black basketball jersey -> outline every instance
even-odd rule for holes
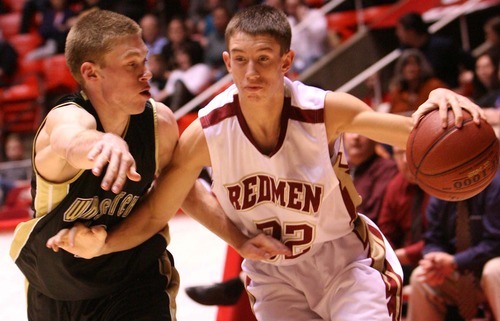
[[[119,195],[99,187],[105,172],[98,178],[89,170],[82,170],[74,177],[66,182],[54,184],[45,180],[37,173],[34,165],[32,189],[35,218],[18,226],[11,248],[11,256],[26,277],[30,285],[46,295],[59,300],[80,300],[89,299],[105,295],[117,290],[152,264],[157,264],[158,258],[164,253],[166,246],[166,239],[158,234],[136,248],[99,257],[88,260],[75,257],[66,251],[53,252],[45,246],[47,240],[63,228],[69,228],[76,222],[83,222],[89,226],[103,225],[110,229],[126,218],[150,188],[155,176],[157,167],[157,117],[154,105],[149,100],[143,113],[131,116],[128,126],[123,135],[136,162],[137,170],[142,176],[139,182],[128,180]],[[104,131],[93,105],[81,93],[66,97],[56,108],[64,108],[69,105],[77,105],[93,115],[97,122],[97,130]]]

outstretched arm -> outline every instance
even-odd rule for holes
[[[107,165],[107,168],[101,184],[102,188],[106,190],[112,189],[116,194],[121,190],[127,178],[136,181],[142,179],[137,172],[135,161],[129,151],[127,143],[119,136],[113,133],[105,133],[97,130],[95,118],[82,108],[72,105],[53,109],[47,116],[46,121],[39,134],[35,143],[35,165],[38,172],[46,179],[53,182],[62,182],[71,178],[82,169],[91,169],[94,175],[99,176]]]
[[[204,188],[201,183],[197,182],[184,202],[182,207],[185,212],[233,247],[241,256],[248,259],[257,260],[268,259],[278,254],[290,255],[292,254],[289,248],[279,241],[263,233],[257,235],[251,238],[244,236],[238,228],[233,223],[224,212],[215,196]]]
[[[467,98],[447,89],[441,88],[432,91],[427,101],[419,107],[412,116],[412,118],[393,114],[376,112],[363,102],[354,96],[345,93],[333,92],[327,94],[325,104],[325,121],[330,142],[333,142],[342,132],[351,132],[360,134],[376,141],[399,147],[405,149],[409,134],[414,126],[418,126],[418,123],[423,116],[433,110],[439,109],[442,121],[444,127],[447,123],[447,111],[450,107],[455,115],[455,122],[457,126],[461,126],[463,119],[463,109],[470,112],[475,122],[479,124],[481,118],[485,118],[483,110]]]
[[[74,254],[87,258],[127,249],[137,246],[154,234],[160,231],[175,213],[185,200],[183,208],[204,225],[235,248],[243,257],[254,259],[264,259],[279,254],[290,255],[289,250],[284,245],[268,236],[261,234],[249,239],[241,233],[225,214],[215,198],[200,184],[194,184],[203,166],[210,166],[208,148],[199,122],[195,121],[184,133],[175,149],[171,163],[158,179],[155,188],[131,215],[115,229],[107,233],[101,228],[89,229],[77,224],[73,229],[62,231],[48,241],[47,246],[56,250],[62,248]]]

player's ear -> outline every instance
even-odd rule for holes
[[[98,77],[97,68],[96,64],[95,64],[91,62],[85,62],[81,65],[80,69],[81,75],[82,73],[82,78],[86,81],[93,80],[97,78]]]
[[[222,55],[224,63],[225,63],[226,67],[229,73],[231,70],[230,56],[229,52],[225,51],[224,51]]]
[[[283,74],[285,74],[291,69],[295,54],[293,50],[289,50],[289,51],[285,53],[282,57],[282,70]]]

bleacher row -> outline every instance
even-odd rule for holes
[[[52,94],[62,94],[75,91],[79,88],[67,68],[63,53],[51,57],[34,60],[27,60],[26,55],[31,51],[41,45],[43,40],[35,29],[26,34],[18,34],[22,14],[21,11],[25,0],[4,0],[11,12],[0,15],[0,27],[6,40],[14,47],[18,54],[18,71],[14,81],[14,85],[9,88],[0,91],[0,103],[1,107],[0,122],[4,132],[31,133],[35,131],[44,113],[44,104],[48,95]],[[329,32],[338,36],[341,42],[347,40],[358,29],[358,17],[355,10],[340,12],[332,12],[327,15]],[[381,16],[383,12],[389,9],[393,5],[380,5],[366,8],[363,12],[364,23],[369,23]],[[323,1],[311,0],[311,5],[319,7]],[[41,20],[38,16],[35,21]],[[185,121],[180,124],[184,125]]]

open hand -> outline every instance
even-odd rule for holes
[[[278,240],[277,240],[270,236],[263,233],[261,233],[252,238],[248,239],[240,248],[236,249],[241,256],[247,259],[254,260],[266,260],[271,258],[277,255],[292,255],[291,250]]]
[[[463,109],[467,110],[472,115],[474,123],[479,124],[481,118],[485,119],[484,111],[477,105],[467,98],[448,89],[443,88],[439,88],[432,91],[429,95],[429,97],[412,115],[414,126],[418,126],[419,121],[429,112],[438,108],[442,121],[442,127],[447,128],[447,114],[449,107],[453,110],[455,117],[455,124],[458,128],[462,126],[463,118]]]
[[[133,181],[140,181],[141,177],[139,173],[137,172],[135,160],[129,151],[128,146],[122,138],[114,134],[105,133],[102,138],[90,151],[87,156],[89,160],[95,162],[92,171],[94,175],[99,176],[107,164],[107,169],[101,184],[101,187],[105,190],[111,189],[116,195],[122,190],[127,178]]]
[[[89,259],[100,255],[106,240],[107,234],[106,230],[104,226],[96,226],[88,227],[81,223],[76,223],[71,229],[63,229],[61,230],[47,241],[46,246],[56,252],[62,249],[79,257]]]

